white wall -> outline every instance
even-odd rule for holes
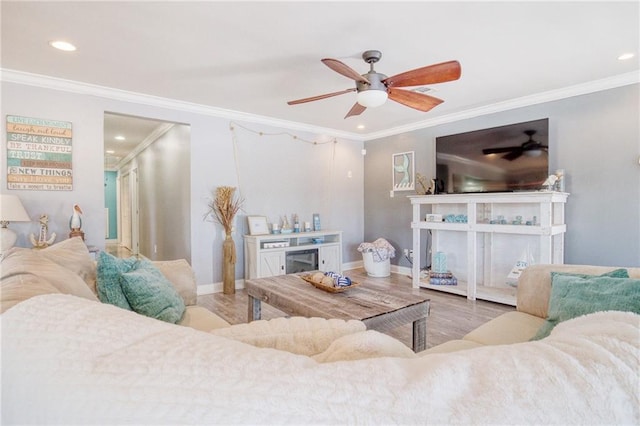
[[[29,247],[28,233],[38,233],[39,227],[37,220],[39,215],[45,213],[49,215],[49,233],[56,232],[58,236],[57,241],[68,237],[70,219],[73,204],[78,203],[83,211],[83,227],[86,242],[91,245],[103,246],[105,231],[104,208],[103,139],[103,109],[91,98],[48,90],[39,90],[32,87],[2,83],[1,97],[2,145],[0,149],[0,177],[1,181],[0,190],[4,193],[9,192],[19,196],[32,219],[33,223],[14,223],[10,225],[18,234],[17,246]],[[73,153],[72,157],[73,175],[73,191],[43,191],[7,190],[6,178],[7,174],[6,115],[15,115],[73,122]]]
[[[343,262],[362,260],[356,248],[362,242],[363,224],[363,171],[362,144],[333,138],[327,135],[318,136],[296,132],[298,138],[293,139],[290,134],[270,135],[268,133],[281,133],[282,130],[244,123],[234,127],[233,135],[236,142],[241,195],[245,200],[244,215],[267,215],[268,222],[281,221],[285,214],[291,222],[291,214],[297,214],[302,222],[312,222],[313,213],[320,213],[322,229],[343,231]],[[264,135],[256,134],[256,130],[264,130]]]
[[[88,244],[104,247],[104,232],[103,115],[105,111],[187,124],[191,130],[190,218],[191,260],[199,284],[217,283],[221,280],[221,257],[222,233],[219,226],[203,220],[208,200],[216,186],[238,186],[238,175],[247,210],[274,218],[278,215],[297,213],[304,218],[315,212],[321,213],[324,227],[344,230],[344,263],[357,260],[356,246],[362,241],[364,212],[362,142],[339,139],[337,144],[307,145],[288,137],[260,136],[251,132],[238,133],[239,173],[236,173],[234,145],[228,119],[185,111],[19,84],[2,82],[1,105],[2,121],[1,173],[3,181],[0,190],[6,193],[6,124],[4,117],[8,114],[73,122],[73,156],[74,190],[65,192],[25,191],[10,191],[20,197],[34,221],[28,224],[11,224],[19,235],[18,246],[29,246],[28,233],[38,231],[37,218],[41,212],[50,215],[50,231],[66,237],[72,204],[79,203],[85,212],[83,226]],[[242,250],[242,233],[246,226],[242,220],[234,237],[238,248],[237,278],[243,277]],[[287,131],[260,124],[241,123],[257,131],[282,133]],[[288,132],[311,141],[323,136],[297,131]],[[346,178],[350,169],[352,177]]]

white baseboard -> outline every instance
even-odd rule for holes
[[[216,283],[206,284],[197,286],[197,295],[205,295],[210,294],[219,293],[223,292],[223,282],[218,282]],[[235,285],[236,290],[244,289],[244,279],[236,280]]]
[[[356,261],[352,262],[344,263],[342,267],[342,270],[345,271],[364,267],[363,262],[361,259],[360,261]]]
[[[391,264],[390,267],[391,272],[409,276],[411,275],[411,268],[409,267],[395,265]],[[364,268],[364,261],[356,261],[354,262],[347,263],[343,265],[343,271],[346,271],[359,268]]]
[[[391,272],[392,272],[408,276],[411,276],[412,271],[410,267],[401,266],[395,265],[390,265],[390,268]]]

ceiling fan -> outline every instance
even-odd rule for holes
[[[385,103],[388,98],[415,109],[426,112],[443,102],[443,100],[421,93],[396,88],[449,82],[460,78],[461,68],[458,61],[451,61],[419,68],[389,77],[374,70],[374,64],[380,60],[382,53],[376,50],[369,50],[364,52],[362,56],[365,62],[370,63],[370,69],[368,73],[362,75],[344,63],[335,59],[326,58],[321,60],[325,65],[342,75],[355,80],[356,87],[340,91],[287,102],[289,106],[323,99],[357,91],[357,101],[344,118],[358,115],[365,111],[367,107],[376,107]]]
[[[482,149],[483,155],[503,153],[507,153],[501,158],[512,161],[518,158],[523,154],[529,156],[536,157],[542,154],[543,151],[548,152],[548,147],[532,139],[533,135],[537,132],[534,130],[526,130],[524,133],[529,136],[528,140],[520,145],[516,146]]]

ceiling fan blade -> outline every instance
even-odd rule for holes
[[[514,150],[509,153],[505,154],[502,158],[509,161],[512,161],[520,157],[523,153],[523,149],[519,148]]]
[[[451,81],[459,79],[461,74],[461,68],[458,61],[449,61],[412,70],[386,78],[383,82],[388,87],[401,87],[425,85]]]
[[[487,148],[482,150],[483,155],[494,154],[510,152],[518,150],[520,150],[523,148],[520,146],[510,146],[512,147],[507,147]]]
[[[354,116],[359,115],[367,109],[363,106],[356,102],[353,106],[345,116],[345,119],[351,116]]]
[[[393,100],[404,105],[421,111],[426,112],[443,102],[443,100],[427,95],[411,91],[399,89],[390,88],[388,90],[388,97]]]
[[[369,84],[369,81],[352,68],[342,62],[335,59],[326,58],[321,60],[324,64],[336,72],[342,75],[352,79],[360,82]]]
[[[347,89],[342,91],[325,94],[312,97],[306,98],[290,101],[287,102],[288,105],[294,105],[309,102],[323,99],[331,97],[340,95],[351,92],[356,91],[355,87],[350,89]]]

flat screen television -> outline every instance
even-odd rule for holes
[[[543,119],[439,137],[436,138],[436,178],[441,193],[508,192],[539,190],[549,174],[548,149],[549,140],[548,119]]]

